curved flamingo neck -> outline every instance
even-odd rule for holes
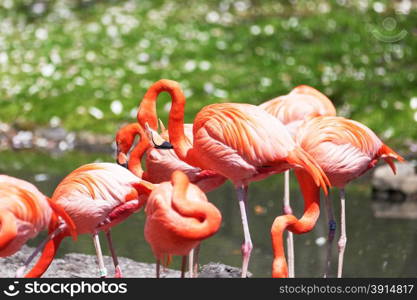
[[[189,180],[187,176],[183,173],[178,171],[175,171],[172,175],[171,179],[171,183],[173,187],[173,191],[172,198],[174,202],[175,200],[176,199],[185,199],[187,190],[189,184]]]
[[[320,213],[320,189],[315,183],[311,176],[305,171],[301,169],[295,169],[295,174],[297,178],[304,200],[304,212],[302,217],[298,221],[298,222],[290,226],[288,229],[294,233],[299,234],[307,232],[313,229],[316,223]]]
[[[140,141],[131,152],[128,164],[128,169],[137,176],[141,178],[143,177],[144,173],[141,163],[142,158],[146,151],[150,146],[149,141],[146,135],[142,132],[140,135]]]
[[[69,230],[67,226],[67,229],[59,233],[46,243],[41,255],[36,263],[29,272],[25,274],[24,278],[37,278],[42,276],[46,271],[52,262],[57,253],[59,247],[62,241],[65,237],[70,236]],[[48,230],[49,235],[53,234],[58,227],[58,220],[57,216],[53,216],[51,219]]]
[[[172,201],[173,208],[182,216],[178,219],[173,230],[184,238],[195,240],[199,240],[207,238],[217,232],[221,223],[221,215],[217,208],[206,200],[208,199],[197,201],[191,201],[187,199],[187,191],[189,187],[189,180],[187,176],[180,171],[176,171],[172,174],[172,178],[171,182],[173,186]],[[198,222],[190,221],[195,218]]]
[[[273,251],[274,258],[272,266],[272,277],[277,278],[288,278],[288,268],[285,256],[283,241],[283,235],[285,230],[288,226],[297,222],[297,219],[292,215],[282,215],[275,219],[271,229],[271,236]]]
[[[130,157],[128,163],[128,169],[138,177],[142,178],[144,172],[142,168],[141,162],[142,158],[146,151],[150,146],[148,137],[142,127],[139,123],[131,123],[119,130],[117,140],[121,137],[128,141],[128,142],[122,150],[126,155],[131,148],[137,134],[139,137],[139,141],[130,154]]]
[[[139,122],[143,127],[147,123],[152,129],[157,130],[158,126],[156,107],[156,103],[158,95],[163,92],[168,92],[170,95],[172,100],[172,104],[169,116],[168,130],[170,138],[170,142],[173,146],[176,153],[181,160],[187,161],[187,152],[192,148],[186,141],[184,130],[184,117],[185,97],[180,87],[179,83],[169,80],[161,79],[151,86],[146,93],[140,105],[137,117]]]
[[[294,233],[299,234],[307,232],[313,229],[316,223],[320,213],[320,190],[311,177],[306,171],[299,169],[294,169],[304,198],[304,215],[299,219],[292,215],[288,215],[280,216],[276,218],[271,229],[271,234],[274,257],[272,268],[272,276],[277,278],[288,277],[288,269],[285,256],[283,241],[283,233],[287,228]]]

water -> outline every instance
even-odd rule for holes
[[[374,218],[371,206],[369,179],[360,181],[356,181],[347,188],[347,232],[348,238],[345,258],[344,277],[415,277],[417,273],[417,220]],[[83,164],[95,161],[113,161],[112,155],[71,152],[61,155],[28,151],[12,152],[0,152],[0,172],[27,180],[35,184],[44,194],[51,195],[54,188],[66,174]],[[257,277],[269,277],[271,273],[272,253],[270,237],[270,227],[275,217],[281,214],[283,175],[276,175],[264,181],[251,184],[249,190],[249,203],[248,216],[254,247],[249,269]],[[234,266],[240,266],[241,262],[240,248],[243,237],[237,200],[232,185],[228,183],[219,189],[208,194],[208,198],[222,211],[223,223],[219,233],[202,243],[200,262],[204,264],[214,260]],[[326,250],[326,245],[321,245],[316,241],[327,236],[327,228],[324,209],[315,228],[309,233],[302,235],[295,235],[295,271],[297,277],[322,277]],[[112,230],[117,254],[144,262],[155,262],[150,248],[144,239],[143,230],[145,215],[140,211]],[[69,252],[95,253],[91,237],[84,235],[75,243],[70,239],[65,240],[59,251],[59,257]],[[295,213],[299,217],[303,209],[303,203],[298,191],[298,186],[292,181],[291,198]],[[331,275],[335,276],[337,264],[337,233],[333,250],[332,271]],[[334,207],[337,219],[339,210],[337,191],[333,191]],[[175,258],[171,267],[179,269],[180,258]],[[103,251],[107,252],[104,236],[101,236]],[[41,236],[28,243],[33,246],[40,240]]]

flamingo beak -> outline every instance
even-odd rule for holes
[[[128,168],[128,161],[127,157],[125,153],[121,152],[118,149],[117,154],[117,164],[123,167]]]
[[[158,149],[173,149],[172,143],[171,145],[169,142],[165,141],[163,143],[159,145],[155,145],[155,148]]]
[[[173,145],[163,139],[161,136],[146,123],[145,126],[145,131],[149,139],[153,145],[155,149],[173,149]]]

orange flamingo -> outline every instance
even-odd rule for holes
[[[164,182],[158,185],[149,196],[145,210],[147,216],[145,224],[145,238],[151,246],[157,261],[156,277],[159,278],[160,271],[159,270],[161,260],[169,263],[172,255],[179,255],[183,256],[182,271],[181,277],[184,277],[185,269],[185,256],[203,240],[211,236],[217,232],[221,224],[221,214],[213,204],[209,203],[205,195],[197,186],[190,183],[188,177],[180,171],[176,171],[172,173],[171,182]]]
[[[188,177],[191,183],[195,184],[204,192],[208,192],[214,190],[225,182],[226,178],[214,172],[207,170],[202,170],[192,166],[179,159],[174,150],[160,149],[156,149],[150,145],[147,135],[139,123],[131,123],[120,128],[116,135],[117,155],[117,162],[121,165],[125,166],[136,175],[147,181],[154,183],[159,183],[170,180],[172,174],[175,170],[179,170],[185,173]],[[194,250],[190,252],[189,261],[189,276],[193,277],[197,276],[198,270],[198,257],[200,249],[200,244]],[[153,136],[154,142],[161,144],[168,139],[168,132],[162,122],[158,121],[161,128],[162,136],[156,133]],[[192,124],[185,124],[185,134],[189,140],[193,140],[192,131]],[[139,137],[139,141],[130,154],[129,161],[127,155],[132,147],[137,134]],[[142,168],[141,163],[142,157],[146,152],[146,172]]]
[[[343,261],[344,253],[347,239],[346,234],[345,209],[345,193],[344,188],[347,183],[360,176],[376,165],[379,159],[384,159],[390,166],[395,174],[396,170],[393,160],[403,161],[402,157],[383,143],[369,128],[358,122],[340,117],[315,117],[307,121],[299,127],[295,141],[318,162],[330,180],[331,185],[340,188],[341,208],[341,235],[338,243],[339,249],[338,277],[342,277]],[[318,219],[319,209],[319,202],[310,201],[304,206],[309,209],[299,221],[292,215],[279,216],[275,220],[271,230],[274,252],[273,277],[287,277],[287,267],[283,250],[282,235],[285,229],[298,233],[306,224],[305,219],[310,223]],[[318,187],[310,185],[312,192],[318,194]],[[334,222],[333,212],[330,212],[330,220]]]
[[[126,169],[116,164],[106,163],[94,163],[82,166],[71,173],[58,185],[51,199],[51,203],[58,205],[69,215],[75,224],[76,234],[92,234],[98,260],[100,276],[105,277],[107,273],[104,264],[98,236],[98,231],[105,231],[114,264],[116,277],[122,276],[120,267],[114,250],[110,232],[110,228],[121,222],[144,205],[147,197],[154,185],[142,180]],[[69,235],[68,228],[51,227],[50,230],[52,237],[47,243],[38,262],[25,277],[39,277],[46,271],[53,259],[63,238]]]
[[[196,167],[190,165],[179,159],[174,150],[168,149],[157,149],[151,146],[145,132],[139,123],[131,123],[120,128],[116,135],[117,155],[117,160],[120,165],[127,165],[128,169],[140,178],[153,183],[159,183],[170,180],[172,173],[176,170],[180,170],[187,175],[191,183],[195,184],[204,192],[208,192],[214,190],[225,182],[226,178],[214,172],[206,170],[202,170]],[[185,132],[188,139],[192,141],[192,124],[185,124]],[[162,129],[161,139],[159,143],[169,139],[168,133],[163,126],[162,122],[159,122]],[[130,154],[129,160],[127,160],[127,155],[132,147],[136,136],[137,134],[141,138]],[[142,157],[146,152],[146,171],[142,170],[141,163]],[[154,139],[160,135],[154,134]]]
[[[0,196],[1,200],[0,205],[0,257],[4,257],[9,256],[15,253],[30,239],[34,238],[40,232],[52,226],[60,226],[65,223],[60,217],[67,221],[71,230],[74,230],[74,225],[71,220],[60,207],[49,203],[49,198],[43,194],[33,185],[26,181],[5,175],[0,175]],[[29,259],[25,262],[26,266],[31,260],[32,254]],[[19,271],[15,274],[19,277]]]
[[[298,128],[306,119],[318,116],[336,116],[336,110],[333,104],[329,98],[319,91],[307,85],[301,85],[294,88],[289,94],[281,96],[265,102],[260,105],[260,107],[280,120],[285,125],[286,125],[293,137],[296,133]]]
[[[170,93],[172,100],[172,106],[170,111],[168,128],[170,141],[176,153],[181,160],[205,170],[212,170],[231,180],[235,186],[238,197],[244,235],[244,241],[242,247],[243,258],[242,269],[242,277],[246,277],[252,246],[246,212],[247,185],[252,181],[260,180],[268,176],[285,171],[290,168],[303,168],[313,177],[315,185],[320,185],[327,192],[326,184],[328,180],[324,173],[314,160],[304,151],[296,145],[283,124],[278,120],[257,106],[246,104],[230,103],[214,104],[204,107],[196,116],[193,125],[193,143],[188,142],[184,133],[184,115],[185,97],[178,83],[170,80],[159,80],[148,89],[140,105],[138,113],[138,120],[144,128],[148,123],[153,131],[157,130],[156,101],[159,94],[164,91]],[[150,133],[152,141],[152,130]]]
[[[336,116],[336,110],[330,99],[318,90],[306,85],[301,85],[294,88],[289,94],[278,97],[263,103],[258,106],[274,116],[283,123],[294,137],[298,128],[304,120],[318,116]],[[284,172],[284,189],[283,210],[284,214],[293,214],[290,204],[290,177],[289,170]],[[294,251],[293,236],[290,230],[287,237],[287,247],[289,271],[289,278],[294,277]],[[329,224],[329,237],[334,235],[336,223]]]

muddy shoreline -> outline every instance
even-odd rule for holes
[[[99,277],[97,264],[95,256],[78,253],[70,253],[61,258],[56,258],[46,272],[43,277],[48,278],[95,278]],[[119,262],[121,266],[123,277],[128,278],[155,278],[155,264],[144,263],[135,261],[131,259],[123,257],[119,257]],[[0,258],[0,278],[13,278],[17,269],[22,265],[24,261],[32,252],[35,249],[24,245],[19,252],[9,257],[4,258]],[[210,263],[200,267],[199,278],[240,278],[240,269],[219,263]],[[173,270],[168,268],[161,272],[161,278],[179,278],[181,273],[177,270]],[[108,277],[113,277],[114,270],[111,257],[105,255],[104,260],[108,273]]]
[[[0,150],[16,150],[27,149],[40,150],[52,152],[64,152],[74,150],[84,151],[88,152],[107,153],[109,154],[114,153],[114,135],[106,134],[99,134],[85,131],[81,132],[76,132],[68,131],[61,127],[41,127],[32,129],[30,128],[20,128],[15,126],[0,122]]]

